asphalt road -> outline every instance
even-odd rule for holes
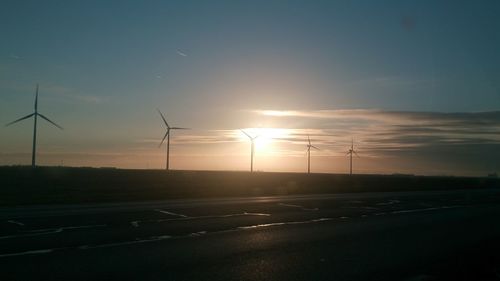
[[[377,193],[189,200],[177,200],[154,202],[60,206],[39,206],[12,208],[0,208],[0,280],[500,280],[500,190],[490,190],[431,192]]]

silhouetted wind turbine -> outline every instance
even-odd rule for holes
[[[160,148],[166,137],[167,139],[167,151],[166,168],[167,172],[169,169],[169,153],[170,135],[170,131],[173,130],[180,130],[187,129],[189,128],[175,127],[170,127],[164,116],[160,110],[158,108],[157,110],[161,117],[167,127],[167,130],[160,144],[159,145]]]
[[[347,153],[350,157],[350,175],[352,175],[352,170],[353,158],[353,154],[354,154],[359,157],[359,156],[355,150],[354,151],[353,144],[353,139],[351,139],[351,147]]]
[[[310,172],[310,152],[311,148],[313,148],[317,150],[318,150],[320,149],[316,147],[311,144],[311,141],[309,135],[308,136],[308,143],[307,147],[308,161],[308,175]]]
[[[249,134],[244,131],[240,129],[241,133],[242,132],[250,139],[251,143],[251,160],[250,171],[253,172],[253,160],[254,154],[255,142],[254,144],[255,139],[259,137],[258,135],[254,137],[250,136]]]
[[[39,116],[55,126],[60,129],[63,130],[63,128],[40,113],[38,113],[38,90],[39,86],[37,83],[36,87],[36,91],[34,107],[34,113],[28,115],[5,125],[5,126],[9,126],[13,124],[29,118],[33,116],[34,116],[34,127],[33,138],[32,157],[32,167],[35,168],[36,166],[36,148],[37,126],[37,117]]]

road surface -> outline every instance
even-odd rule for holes
[[[500,189],[466,191],[381,193],[210,199],[134,203],[0,208],[0,280],[461,280],[500,280],[499,246],[500,236]]]

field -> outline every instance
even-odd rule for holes
[[[0,206],[9,206],[33,204],[62,204],[159,200],[185,198],[204,198],[318,194],[366,192],[469,189],[500,188],[500,180],[492,178],[452,177],[436,177],[401,175],[364,175],[320,174],[245,172],[201,171],[185,171],[139,170],[84,168],[50,167],[42,167],[36,168],[11,166],[13,167],[0,167]]]

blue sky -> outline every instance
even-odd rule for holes
[[[0,121],[7,123],[31,112],[35,85],[40,82],[40,111],[66,128],[62,133],[45,124],[41,125],[39,142],[40,162],[47,165],[59,164],[143,168],[161,168],[165,151],[156,147],[164,132],[155,108],[160,108],[172,124],[193,128],[173,136],[172,166],[185,169],[247,169],[247,143],[233,132],[239,128],[271,128],[292,130],[275,138],[260,154],[261,170],[303,170],[303,150],[300,144],[307,132],[325,148],[317,156],[317,172],[345,172],[343,153],[353,135],[366,156],[358,159],[360,172],[402,172],[432,174],[484,174],[500,169],[497,162],[484,160],[484,151],[498,151],[498,114],[500,102],[500,4],[496,1],[42,1],[5,1],[0,12]],[[0,129],[0,164],[28,164],[30,159],[31,121]],[[468,113],[469,119],[454,116],[453,127],[462,126],[468,130],[459,137],[467,142],[436,149],[436,136],[457,141],[448,121],[443,132],[426,131],[424,139],[418,123],[405,121],[403,125],[414,129],[410,132],[394,130],[409,115],[426,118],[425,124],[439,123],[443,113]],[[385,139],[377,135],[383,129],[399,140],[393,146],[406,147],[390,154],[381,148]],[[338,113],[346,110],[378,112],[374,114],[348,115],[349,130],[344,130],[346,122],[338,122]],[[265,115],[264,109],[295,113],[288,116]],[[393,112],[391,121],[379,121],[384,112]],[[327,118],[318,118],[313,112],[335,112]],[[388,157],[401,164],[379,166]],[[470,118],[483,120],[487,125],[470,125]],[[408,142],[408,135],[413,140],[411,149],[402,144],[401,138]],[[206,141],[227,138],[223,144]],[[366,135],[368,123],[373,131],[372,135]],[[280,141],[281,136],[292,143]]]

